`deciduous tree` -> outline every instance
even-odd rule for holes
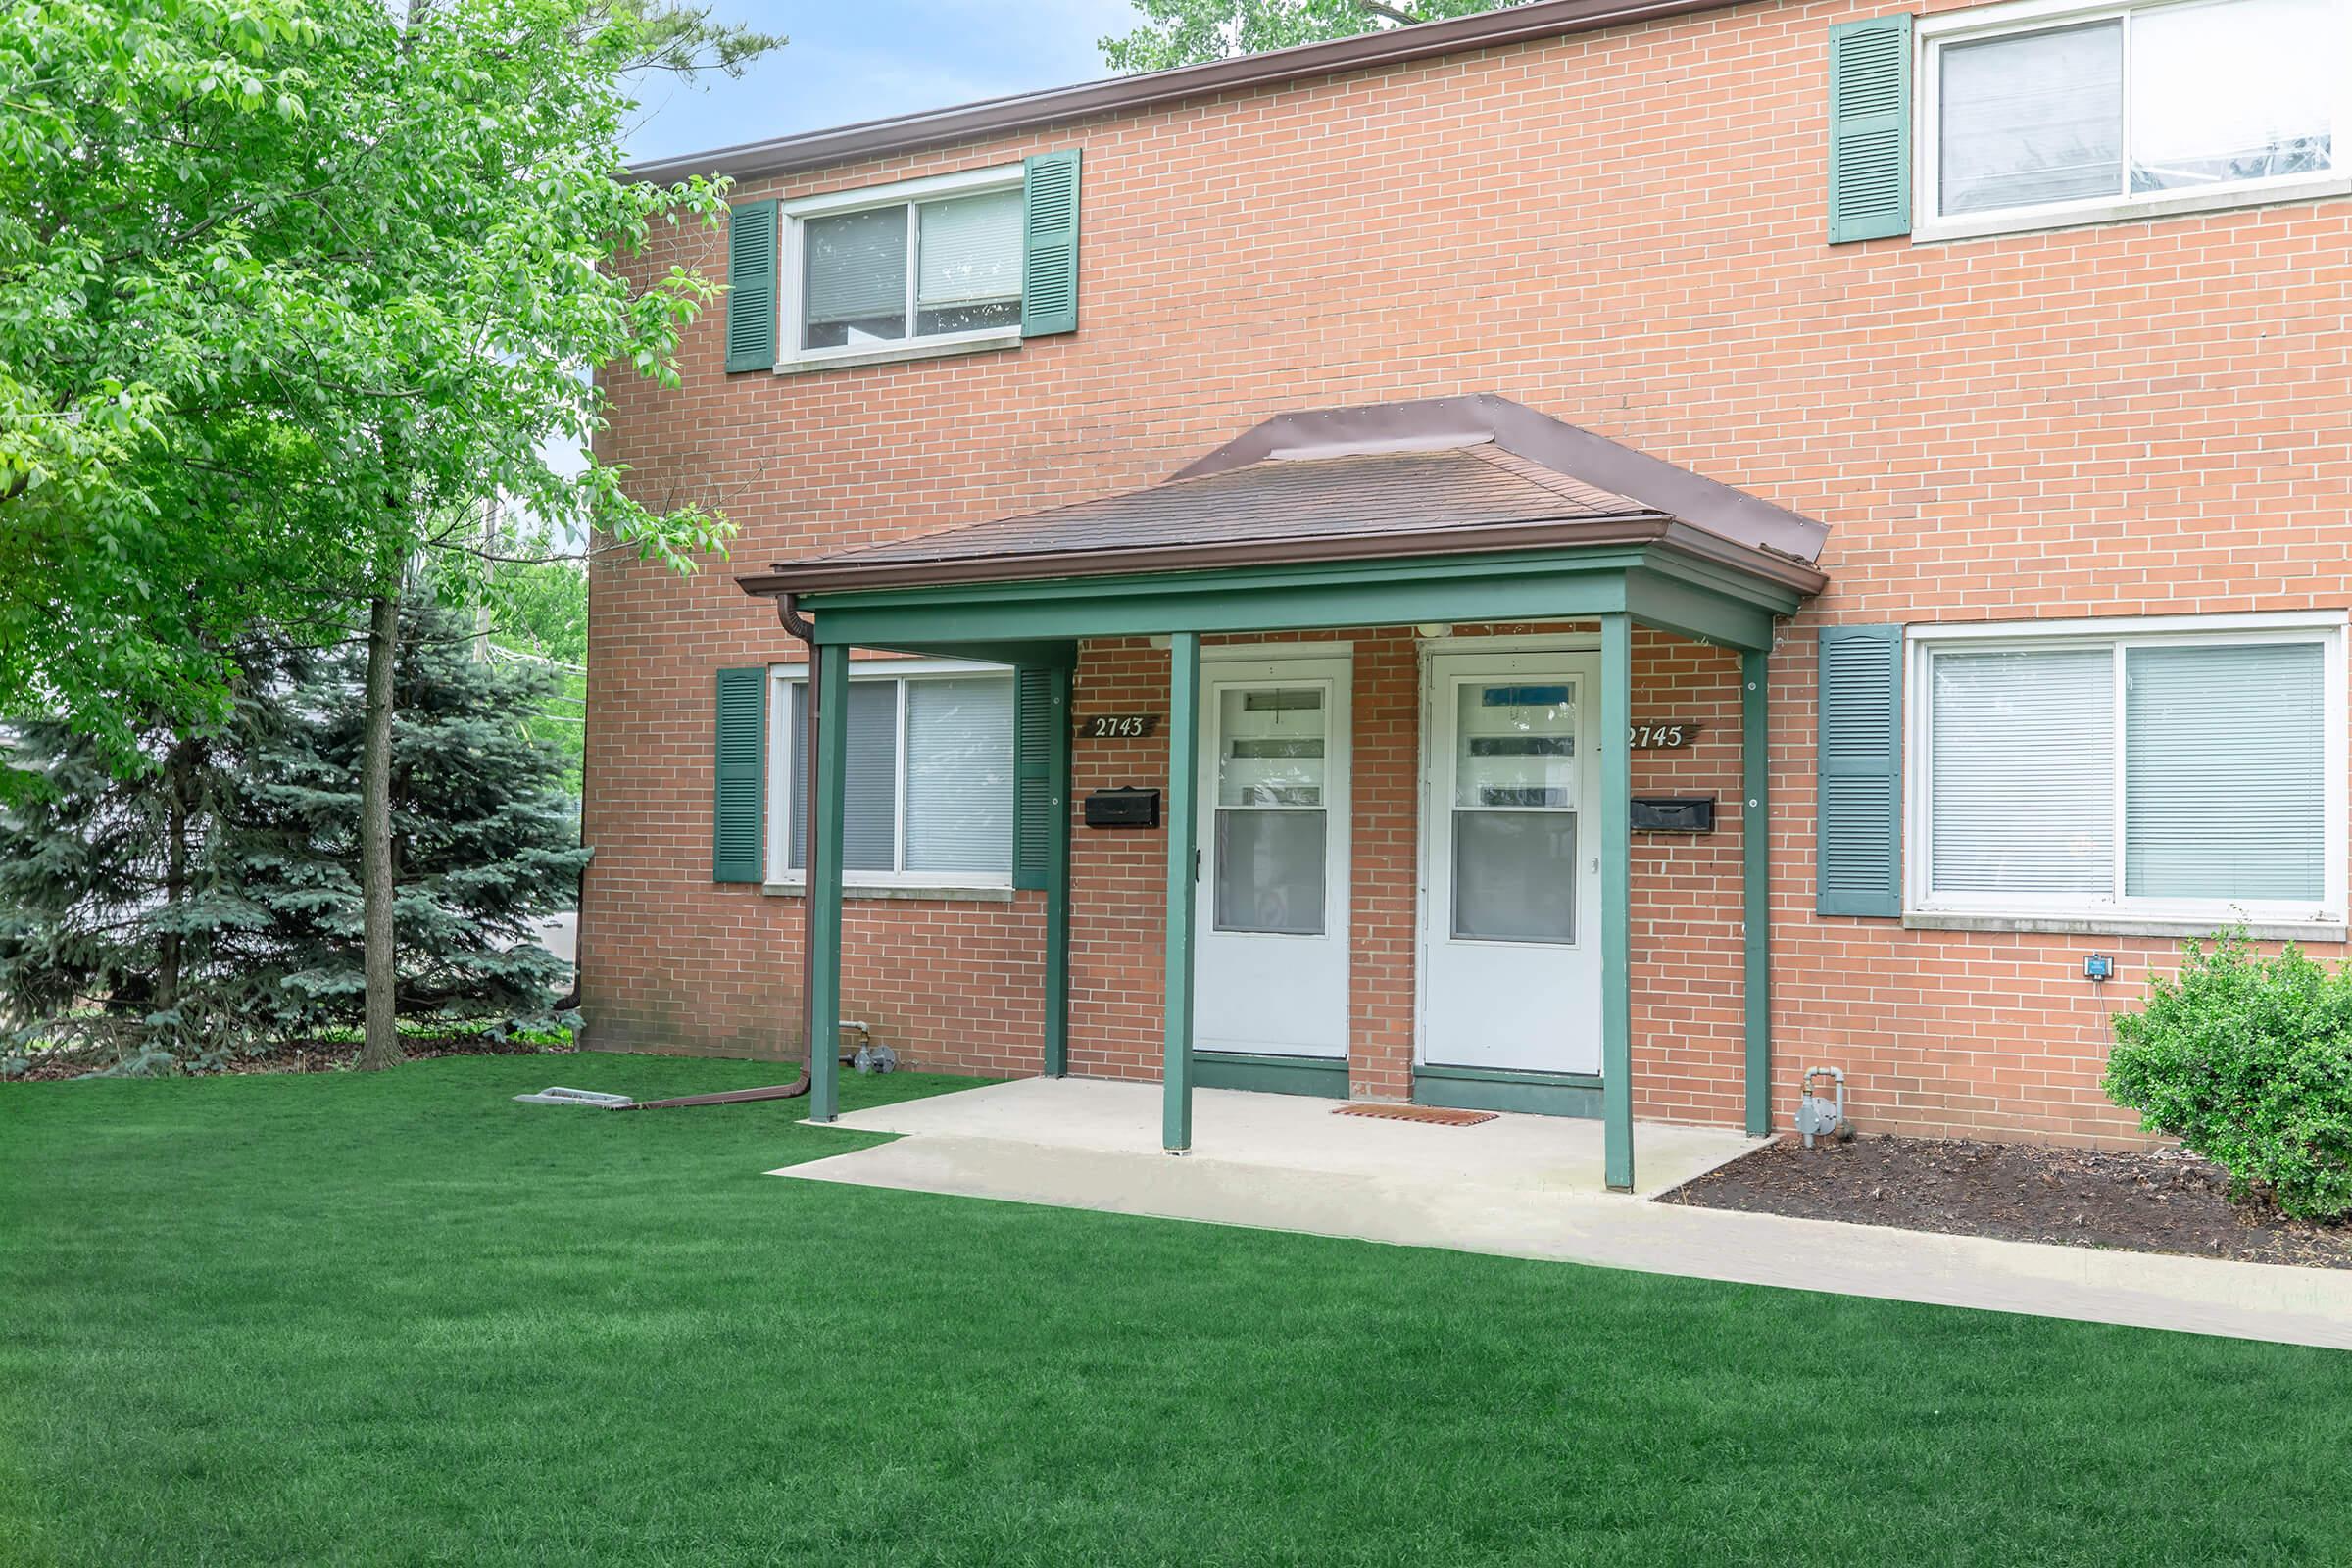
[[[1100,39],[1106,63],[1115,71],[1137,73],[1196,64],[1495,9],[1515,0],[1134,0],[1144,22],[1130,33]]]
[[[773,41],[652,0],[44,0],[0,11],[0,711],[56,713],[99,739],[117,768],[153,765],[139,739],[152,716],[199,726],[226,720],[238,637],[259,620],[336,636],[357,616],[369,653],[361,841],[371,986],[365,1062],[394,1059],[391,836],[392,679],[403,587],[425,556],[529,557],[555,537],[588,537],[686,570],[729,537],[724,516],[691,499],[658,513],[629,496],[615,467],[550,463],[550,450],[590,440],[603,403],[583,366],[674,382],[677,333],[718,291],[683,265],[634,282],[607,259],[641,246],[655,223],[718,220],[723,193],[701,179],[660,189],[628,178],[620,148],[633,72],[732,68]],[[479,518],[498,503],[530,530],[483,540]],[[444,563],[435,577],[463,595],[466,571]]]

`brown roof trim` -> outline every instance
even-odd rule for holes
[[[1382,534],[1353,533],[1188,545],[1014,554],[942,561],[896,560],[860,564],[847,559],[799,564],[737,578],[739,587],[753,595],[944,586],[1331,561],[1361,561],[1594,545],[1658,544],[1779,583],[1806,596],[1820,592],[1828,580],[1819,570],[1773,554],[1733,544],[1657,513],[1603,517],[1402,530]]]
[[[1201,96],[1730,7],[1745,0],[1532,0],[1487,12],[1194,66],[1034,92],[634,164],[629,172],[638,179],[666,183],[701,174],[725,174],[739,179],[814,169],[973,137],[1042,126],[1092,115],[1169,103]]]

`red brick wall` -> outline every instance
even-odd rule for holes
[[[1636,718],[1698,722],[1704,729],[1689,749],[1637,753],[1636,792],[1717,794],[1722,814],[1714,836],[1637,835],[1634,871],[1636,1093],[1638,1114],[1675,1120],[1739,1121],[1743,1107],[1737,656],[1642,630],[1636,635]],[[1393,627],[1323,634],[1350,644],[1353,656],[1350,958],[1350,1089],[1359,1099],[1409,1099],[1414,1046],[1421,697],[1414,632]],[[1163,834],[1078,829],[1073,836],[1072,1070],[1090,1075],[1155,1078],[1159,1071],[1165,866]],[[1076,713],[1168,710],[1167,653],[1133,640],[1084,645],[1076,682]],[[1073,792],[1166,779],[1164,736],[1077,742]],[[1460,626],[1454,641],[1465,649],[1484,631],[1537,629]]]
[[[1153,481],[1269,414],[1307,407],[1492,390],[1824,519],[1831,588],[1790,629],[1775,660],[1776,1102],[1785,1112],[1802,1064],[1841,1064],[1862,1125],[2105,1142],[2136,1136],[2097,1093],[2109,1006],[2126,1006],[2171,951],[2161,940],[1927,932],[1811,913],[1811,634],[1821,621],[1965,620],[2342,606],[2351,598],[2352,398],[2343,378],[2352,202],[2327,201],[1940,245],[1824,243],[1826,27],[1883,6],[1753,6],[1167,107],[746,186],[744,196],[814,191],[1002,163],[1047,147],[1085,147],[1082,330],[1003,353],[797,375],[722,375],[718,315],[687,335],[680,390],[614,381],[615,422],[603,448],[645,497],[722,504],[745,529],[733,565],[687,578],[611,559],[594,570],[583,975],[597,1042],[714,1050],[783,1047],[796,963],[790,903],[708,883],[710,671],[791,655],[769,610],[732,587],[733,570],[820,546],[918,533]],[[1736,833],[1640,850],[1635,979],[1643,1111],[1727,1120],[1738,1106]],[[898,1008],[920,1054],[977,1064],[1026,1060],[1035,911],[1007,907],[853,906],[851,1005]],[[1150,931],[1112,894],[1157,895],[1149,854],[1083,844],[1073,1023],[1097,1070],[1148,1071],[1158,976]],[[1737,758],[1728,657],[1645,643],[1660,675],[1728,716],[1688,756],[1644,761],[1735,798]],[[1379,870],[1410,848],[1359,842],[1357,909],[1367,972],[1391,973],[1409,956],[1409,916]],[[1410,1007],[1390,985],[1360,1000],[1361,1091],[1392,1094]],[[1405,705],[1402,666],[1365,643],[1356,722],[1362,759],[1406,743],[1373,719]],[[642,262],[724,268],[717,233],[680,229]],[[954,970],[972,1005],[897,1002],[896,975],[926,977],[934,1000]],[[2119,953],[2124,976],[2099,997],[2078,976],[2086,949]],[[1386,763],[1358,787],[1364,808],[1392,811]]]

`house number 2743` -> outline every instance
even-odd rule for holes
[[[1141,714],[1094,715],[1081,721],[1081,735],[1091,738],[1133,738],[1148,735],[1155,725],[1156,715]]]

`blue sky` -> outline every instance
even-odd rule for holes
[[[717,77],[687,87],[663,77],[644,84],[639,124],[626,145],[631,158],[663,157],[1108,75],[1095,40],[1134,25],[1129,0],[1031,0],[1019,6],[987,0],[716,0],[716,16],[788,36],[791,43],[758,63],[740,79]]]

